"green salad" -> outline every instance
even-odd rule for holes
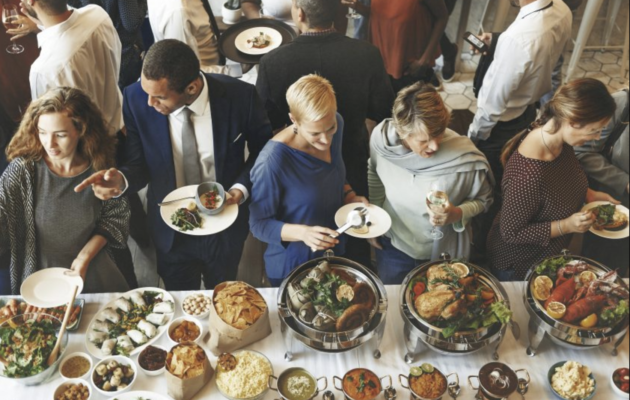
[[[47,361],[55,345],[57,338],[57,329],[51,320],[44,319],[40,321],[32,320],[27,321],[23,324],[18,326],[13,325],[9,322],[4,324],[0,329],[0,356],[8,362],[4,370],[4,376],[11,378],[22,378],[34,376],[42,372],[48,368]]]

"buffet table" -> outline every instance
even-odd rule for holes
[[[289,367],[299,366],[308,369],[315,377],[326,376],[337,399],[342,399],[343,395],[332,387],[332,376],[342,376],[351,369],[362,367],[370,369],[380,376],[391,375],[400,399],[409,399],[409,392],[402,388],[398,380],[398,374],[408,374],[409,367],[404,360],[406,352],[403,335],[403,322],[399,309],[400,286],[388,286],[389,305],[385,335],[380,348],[382,356],[379,360],[374,359],[370,350],[364,347],[339,355],[317,353],[294,341],[292,350],[294,357],[292,363],[284,360],[286,349],[280,330],[280,322],[277,311],[276,289],[265,289],[259,290],[269,305],[273,335],[249,347],[268,356],[273,365],[276,376]],[[500,350],[500,361],[516,369],[524,368],[529,371],[532,381],[526,399],[554,399],[553,394],[547,383],[547,372],[552,365],[560,361],[573,360],[583,363],[591,368],[597,380],[596,400],[611,400],[618,398],[611,386],[610,378],[614,370],[629,365],[629,342],[627,336],[619,349],[618,357],[612,357],[607,350],[600,349],[578,352],[558,346],[548,339],[540,346],[538,356],[533,358],[526,356],[528,316],[522,300],[523,283],[505,283],[515,317],[521,328],[522,334],[518,343],[509,332]],[[427,350],[419,356],[415,363],[428,362],[433,364],[445,373],[458,372],[462,388],[460,399],[474,399],[476,393],[468,386],[467,379],[468,375],[477,375],[481,367],[492,360],[492,349],[486,349],[474,354],[463,357],[447,357]],[[85,332],[92,319],[103,305],[116,298],[117,294],[80,295],[86,302],[78,332],[70,333],[68,354],[78,351],[85,352]],[[37,387],[22,387],[1,379],[1,399],[20,400],[52,400],[55,388],[63,381],[58,373],[54,380]],[[145,390],[166,394],[165,376],[149,377],[140,371],[132,390]],[[194,399],[221,399],[213,379]],[[182,316],[181,302],[189,294],[185,292],[172,292],[177,303],[175,318]],[[167,337],[163,335],[155,344],[170,347]],[[278,397],[275,392],[269,392],[264,399],[274,399]],[[92,400],[106,399],[94,391]],[[208,352],[212,365],[216,367],[216,359]],[[208,320],[203,320],[204,329],[207,333]],[[521,399],[520,395],[516,394],[509,399]],[[137,355],[132,358],[137,363]]]

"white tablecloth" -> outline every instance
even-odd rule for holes
[[[408,374],[409,366],[403,361],[406,351],[403,335],[403,323],[398,304],[399,287],[389,286],[387,290],[389,297],[386,332],[381,346],[382,358],[376,361],[365,347],[344,354],[334,355],[322,354],[306,349],[300,344],[293,344],[294,359],[290,363],[283,360],[286,350],[280,330],[280,322],[277,312],[276,289],[262,289],[262,293],[270,307],[273,334],[264,340],[249,347],[268,356],[272,362],[276,376],[287,368],[297,366],[306,368],[317,377],[326,376],[337,399],[342,399],[341,394],[332,388],[332,376],[342,376],[351,369],[361,367],[371,369],[380,376],[392,375],[400,399],[409,399],[409,394],[398,384],[398,374]],[[526,355],[528,315],[523,305],[522,296],[523,283],[506,283],[505,287],[509,295],[515,315],[523,333],[519,343],[509,333],[500,350],[501,361],[516,369],[527,368],[533,380],[526,398],[531,400],[553,399],[554,395],[547,384],[547,373],[550,367],[558,361],[575,360],[591,367],[598,382],[598,388],[595,400],[614,400],[616,396],[611,387],[610,377],[614,369],[629,365],[629,347],[628,336],[620,347],[618,356],[614,357],[602,349],[583,351],[573,351],[555,345],[547,338],[540,347],[538,357],[530,358]],[[475,393],[466,382],[468,375],[476,375],[481,367],[492,360],[492,351],[487,350],[463,357],[446,357],[428,350],[421,354],[417,362],[430,362],[446,373],[457,372],[462,383],[462,393],[458,399],[474,399]],[[55,380],[37,387],[22,387],[0,380],[0,400],[51,400],[55,389],[62,381],[58,374]],[[78,333],[71,333],[67,355],[76,351],[85,351],[85,331],[93,317],[104,304],[115,298],[117,294],[81,295],[87,301]],[[165,376],[149,377],[140,372],[132,390],[147,390],[166,394]],[[194,399],[221,399],[213,379]],[[177,303],[176,317],[182,316],[181,303],[187,292],[174,292]],[[169,346],[167,337],[163,335],[156,344]],[[269,400],[278,397],[276,393],[270,391],[264,399]],[[95,392],[92,399],[97,400],[106,398]],[[208,352],[214,367],[217,359]],[[520,399],[520,394],[510,399]],[[137,362],[137,355],[132,358]]]

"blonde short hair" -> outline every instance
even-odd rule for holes
[[[443,101],[442,98],[435,88],[422,82],[418,82],[400,91],[395,102],[393,110],[393,117],[394,125],[400,138],[405,139],[413,135],[424,133],[433,138],[438,137],[444,133],[450,124],[451,115]]]
[[[287,92],[287,101],[290,111],[297,123],[310,122],[316,122],[321,120],[331,113],[337,113],[337,102],[334,90],[330,82],[326,79],[312,73],[301,78],[290,87]]]

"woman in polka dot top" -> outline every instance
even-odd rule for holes
[[[502,185],[504,199],[503,208],[495,220],[488,239],[488,255],[494,274],[502,281],[523,280],[530,269],[543,259],[560,253],[569,244],[574,233],[584,233],[590,229],[596,219],[592,214],[580,212],[584,204],[596,201],[619,203],[607,194],[589,189],[587,177],[581,168],[572,148],[598,138],[615,111],[616,104],[604,84],[594,79],[580,79],[563,86],[541,112],[541,117],[531,128],[514,138],[505,148],[502,160],[505,166],[505,174]]]

